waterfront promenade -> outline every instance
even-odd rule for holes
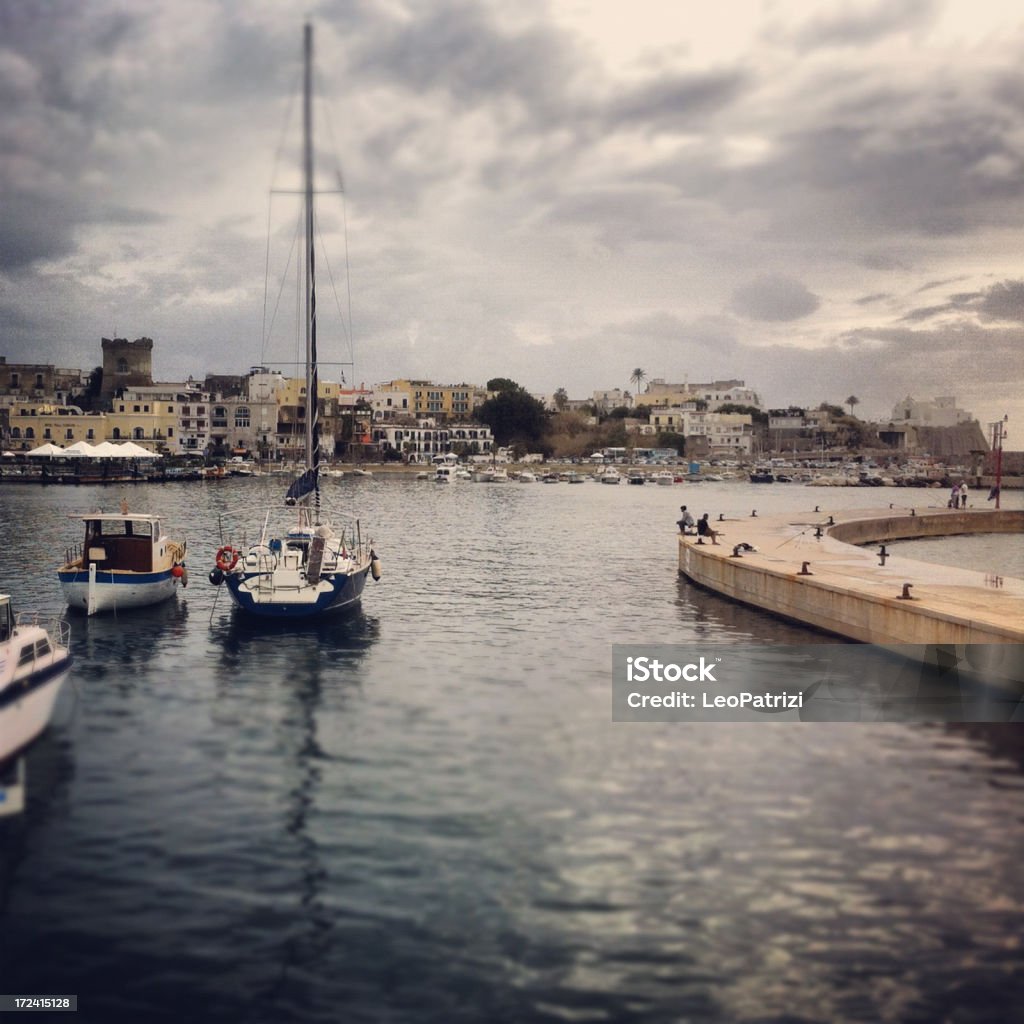
[[[732,515],[712,524],[722,535],[717,546],[690,536],[679,537],[679,571],[692,581],[735,600],[852,640],[884,645],[1024,643],[1024,580],[971,570],[924,563],[882,551],[887,541],[975,533],[1020,534],[1024,528],[1024,511],[882,509],[837,512],[820,505],[816,511],[766,517]]]

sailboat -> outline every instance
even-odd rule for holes
[[[322,517],[320,488],[321,460],[318,403],[314,237],[314,190],[312,130],[312,26],[304,26],[303,135],[306,270],[305,293],[306,373],[305,404],[305,470],[288,488],[283,507],[275,511],[287,520],[281,526],[272,510],[265,515],[254,543],[249,543],[244,530],[239,540],[226,525],[234,519],[231,513],[221,515],[221,542],[209,578],[215,586],[225,585],[234,604],[245,613],[270,619],[307,619],[354,606],[360,601],[367,575],[380,579],[380,564],[370,539],[363,537],[358,519],[337,530]]]

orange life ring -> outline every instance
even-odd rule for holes
[[[224,545],[218,551],[216,557],[216,567],[222,571],[227,572],[232,570],[236,565],[239,559],[240,552],[229,545]]]

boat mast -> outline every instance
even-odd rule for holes
[[[313,301],[314,264],[313,239],[313,161],[312,138],[312,65],[313,51],[312,27],[308,22],[304,27],[304,81],[303,104],[303,159],[305,202],[306,291],[305,298],[306,386],[306,469],[313,469],[313,423],[317,407],[317,397],[312,390],[314,383],[313,356],[313,327],[315,312]]]
[[[320,436],[318,421],[318,373],[317,366],[314,225],[314,170],[312,128],[312,86],[313,40],[311,24],[304,25],[304,101],[303,105],[304,147],[303,155],[305,198],[306,293],[306,471],[313,473],[314,523],[320,523],[319,452]]]

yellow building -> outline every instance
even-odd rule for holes
[[[174,403],[145,400],[114,399],[112,412],[84,414],[78,407],[43,404],[18,404],[12,408],[9,418],[9,444],[12,449],[27,451],[49,442],[65,448],[80,441],[95,445],[105,441],[115,442],[130,440],[152,451],[175,447],[177,416]]]
[[[63,447],[67,447],[81,440],[94,445],[106,440],[107,414],[85,414],[78,407],[36,403],[19,403],[11,408],[9,419],[9,446],[14,450],[28,451],[48,442]]]
[[[460,420],[466,419],[489,397],[486,389],[466,384],[452,385],[438,385],[431,382],[404,379],[392,381],[376,386],[374,390],[377,395],[389,392],[401,392],[409,395],[411,399],[410,415],[416,418],[453,419]]]
[[[179,419],[179,404],[175,401],[157,400],[146,395],[129,395],[111,400],[112,411],[107,414],[107,440],[114,442],[130,440],[152,451],[156,451],[162,448],[177,450],[176,430]]]

